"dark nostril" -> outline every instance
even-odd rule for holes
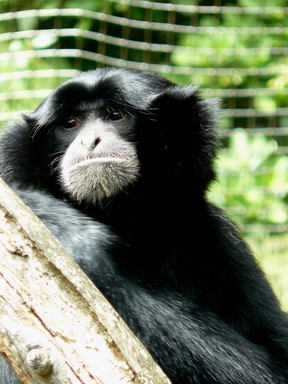
[[[94,149],[100,142],[101,141],[99,137],[97,137],[94,142],[92,146],[92,149]]]

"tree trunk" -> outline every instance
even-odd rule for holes
[[[168,380],[144,347],[102,295],[73,260],[53,237],[43,224],[19,198],[0,179],[0,353],[11,365],[22,383],[29,384],[51,383],[58,384],[70,383],[99,384],[138,383],[169,384]]]

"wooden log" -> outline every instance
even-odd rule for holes
[[[168,384],[169,381],[144,347],[103,296],[37,217],[32,212],[4,182],[0,180],[0,353],[11,365],[22,383],[29,384],[41,384],[50,382],[56,384],[72,383],[99,384],[138,383]]]

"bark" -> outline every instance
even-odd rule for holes
[[[0,353],[11,365],[22,383],[29,384],[48,383],[59,384],[70,383],[99,384],[138,383],[169,384],[168,380],[144,347],[107,301],[29,208],[0,180]]]

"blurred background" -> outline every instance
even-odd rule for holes
[[[107,66],[113,66],[152,70],[182,85],[193,83],[199,84],[204,98],[217,97],[222,99],[223,111],[219,125],[219,132],[223,139],[219,160],[219,182],[211,187],[209,198],[224,208],[239,225],[280,298],[283,308],[288,310],[288,95],[288,13],[287,0],[177,0],[169,2],[161,1],[114,0],[0,0],[0,131],[9,121],[20,119],[22,112],[33,110],[48,93],[62,82],[76,75],[81,71]]]

